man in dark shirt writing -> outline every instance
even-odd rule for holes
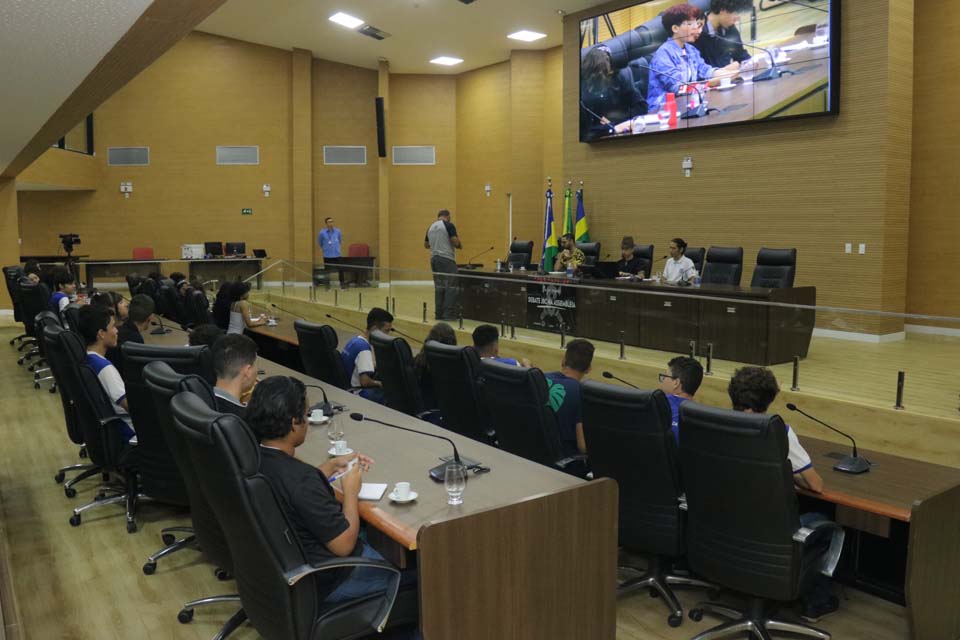
[[[356,454],[333,458],[316,468],[295,458],[295,449],[305,441],[308,429],[307,419],[308,405],[304,384],[296,379],[284,376],[274,376],[265,379],[256,386],[247,409],[247,423],[259,441],[261,450],[260,471],[270,482],[309,562],[314,564],[338,557],[357,556],[382,560],[382,556],[362,541],[358,505],[358,498],[363,476],[373,462],[369,457]],[[391,574],[385,571],[364,567],[351,570],[322,571],[316,574],[319,597],[327,603],[342,602],[385,591]],[[330,480],[336,474],[341,474],[342,506],[336,499]],[[348,470],[349,463],[354,460],[356,464]]]

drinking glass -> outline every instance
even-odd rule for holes
[[[667,128],[669,125],[670,115],[670,111],[664,107],[659,110],[657,114],[659,124],[661,128]]]
[[[462,496],[465,489],[466,479],[466,470],[465,466],[461,464],[451,463],[446,466],[445,471],[445,487],[448,494],[448,505],[459,505],[463,503]]]
[[[327,436],[331,444],[336,441],[343,440],[344,432],[343,424],[340,415],[335,414],[330,416],[328,424]]]

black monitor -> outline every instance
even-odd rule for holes
[[[224,255],[223,243],[218,241],[216,242],[204,242],[204,254],[211,256],[220,256]]]
[[[239,256],[246,255],[245,242],[227,242],[226,245],[225,254],[229,256]]]

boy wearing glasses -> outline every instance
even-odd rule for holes
[[[693,400],[703,378],[703,368],[696,359],[686,356],[678,356],[668,362],[667,372],[659,374],[659,387],[666,395],[672,413],[671,430],[678,445],[679,445],[679,406],[689,400]]]
[[[669,8],[662,14],[661,21],[665,30],[670,37],[656,52],[651,60],[647,99],[649,113],[657,113],[664,103],[667,93],[679,94],[682,88],[696,82],[707,81],[710,86],[717,86],[723,77],[736,77],[740,64],[735,61],[722,68],[713,67],[705,61],[697,48],[693,45],[701,35],[705,17],[700,9],[687,3],[682,3]]]

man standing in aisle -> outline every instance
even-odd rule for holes
[[[450,220],[450,212],[444,208],[438,212],[437,219],[428,229],[425,236],[424,246],[431,251],[431,268],[435,284],[435,315],[437,320],[451,320],[456,319],[458,286],[456,278],[457,268],[454,251],[462,247],[456,228]]]
[[[319,232],[318,239],[318,243],[322,252],[326,270],[330,265],[335,265],[339,264],[342,253],[342,231],[334,226],[334,221],[332,217],[327,217],[325,220],[325,227]],[[345,288],[343,269],[337,268],[341,288]]]

